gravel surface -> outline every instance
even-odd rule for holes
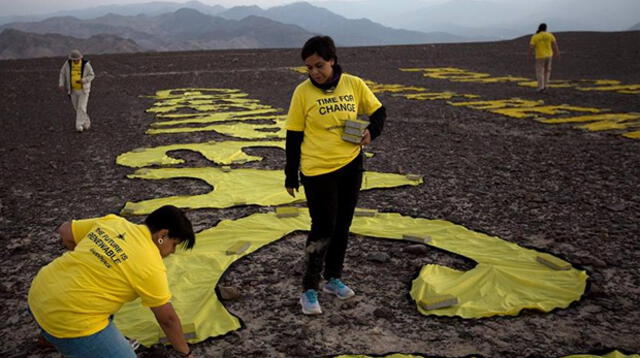
[[[220,283],[237,289],[242,298],[225,302],[225,306],[243,321],[243,329],[193,345],[194,352],[201,357],[330,357],[342,354],[382,355],[394,352],[446,357],[554,357],[614,348],[640,354],[640,271],[637,266],[640,250],[640,140],[627,139],[614,132],[586,132],[567,125],[548,125],[450,105],[443,101],[414,101],[383,92],[379,97],[390,113],[383,135],[369,149],[377,154],[366,162],[369,170],[424,174],[425,185],[363,192],[359,205],[418,217],[447,220],[524,246],[550,252],[589,272],[589,285],[582,299],[568,308],[547,313],[526,311],[517,316],[467,320],[420,315],[408,295],[411,282],[424,264],[437,264],[467,270],[475,265],[471,260],[432,248],[426,251],[409,249],[410,243],[353,236],[348,250],[344,278],[359,295],[344,303],[321,295],[324,315],[312,318],[301,315],[297,302],[301,280],[304,233],[293,234],[233,264]],[[0,357],[58,357],[56,353],[37,347],[37,327],[27,311],[26,300],[29,284],[39,268],[64,252],[53,232],[62,221],[119,212],[127,200],[137,201],[160,195],[208,192],[209,186],[196,180],[143,181],[126,179],[132,169],[115,165],[116,156],[133,148],[225,138],[212,132],[149,136],[144,134],[154,117],[144,112],[154,101],[143,97],[161,89],[191,87],[240,89],[264,103],[286,110],[294,86],[305,77],[287,68],[301,65],[297,49],[101,55],[91,58],[96,75],[88,107],[94,125],[88,133],[75,133],[71,106],[57,88],[57,75],[64,58],[0,61],[0,173],[0,278]],[[508,83],[487,84],[455,82],[425,78],[418,73],[398,71],[402,67],[457,67],[493,75],[533,77],[533,64],[526,59],[527,37],[505,42],[338,49],[339,60],[346,71],[379,83],[422,86],[431,90],[475,94],[487,99],[542,99],[547,103],[606,108],[616,112],[640,112],[640,96],[607,92],[554,89],[543,96],[532,89]],[[557,37],[564,57],[554,64],[554,79],[607,79],[640,84],[640,32],[618,33],[558,33]],[[261,210],[257,206],[218,210],[195,210],[188,213],[198,231],[209,227],[222,218],[239,218]],[[278,149],[253,149],[249,152],[267,155],[264,161],[246,165],[258,168],[282,168],[285,155]],[[188,166],[212,165],[198,153],[178,152]],[[166,356],[163,348],[140,349],[140,357]],[[386,260],[370,260],[374,253],[387,253]]]

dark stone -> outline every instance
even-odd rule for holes
[[[219,286],[219,290],[221,299],[226,300],[234,300],[238,299],[242,296],[241,295],[239,291],[236,287],[230,286]]]
[[[374,252],[367,255],[367,260],[380,263],[385,263],[389,261],[390,257],[387,253],[379,252]]]
[[[404,249],[405,252],[415,255],[426,255],[429,251],[428,247],[426,245],[420,244],[414,244],[406,247]]]

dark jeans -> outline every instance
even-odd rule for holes
[[[321,274],[324,264],[324,278],[341,278],[349,231],[361,186],[363,174],[363,161],[362,153],[350,163],[334,172],[316,176],[301,176],[311,218],[311,231],[308,236],[305,249],[306,263],[306,270],[303,280],[303,290],[313,289],[317,290],[321,279]]]

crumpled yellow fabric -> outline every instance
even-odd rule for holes
[[[300,190],[294,199],[284,189],[284,172],[280,170],[232,169],[227,172],[218,167],[209,167],[205,168],[174,168],[140,169],[127,177],[141,179],[154,179],[193,178],[203,180],[215,189],[205,194],[163,197],[136,202],[127,202],[121,212],[124,215],[138,215],[147,214],[164,205],[172,205],[182,208],[194,209],[207,208],[227,208],[235,206],[250,205],[272,206],[305,201],[304,190]],[[364,172],[362,190],[396,187],[407,185],[418,185],[423,182],[422,178],[410,179],[405,175],[392,173]]]
[[[622,134],[622,136],[633,139],[640,139],[640,131],[631,131],[633,132],[629,132]]]
[[[380,228],[373,220],[358,233],[369,236],[381,236],[389,238],[397,238],[404,234],[415,236],[427,236],[431,238],[429,245],[470,258],[478,263],[474,269],[464,272],[437,265],[428,265],[423,268],[413,284],[411,295],[414,300],[418,301],[428,296],[450,294],[458,298],[459,304],[451,307],[428,311],[417,305],[418,310],[422,313],[443,316],[458,316],[464,318],[477,318],[498,315],[516,315],[523,309],[535,309],[546,312],[556,308],[562,308],[579,299],[584,291],[587,277],[586,272],[573,269],[566,271],[555,271],[537,262],[538,251],[524,248],[496,237],[472,231],[461,226],[440,220],[429,220],[398,216],[394,219],[384,223],[384,227]]]
[[[538,83],[527,78],[510,76],[494,77],[487,73],[474,72],[460,68],[450,67],[434,67],[432,68],[400,68],[401,71],[408,72],[422,72],[424,77],[435,79],[441,79],[456,82],[491,83],[495,83],[516,82],[519,86],[528,87],[536,87]],[[574,88],[581,91],[604,91],[615,92],[623,94],[640,94],[640,84],[623,84],[617,80],[607,80],[603,79],[597,80],[584,79],[580,80],[553,80],[550,85],[551,88]]]
[[[157,91],[155,96],[148,96],[157,100],[151,108],[147,109],[147,112],[154,113],[161,113],[174,112],[181,109],[191,109],[197,111],[227,111],[231,109],[238,108],[252,110],[271,109],[272,107],[268,105],[261,104],[259,100],[255,99],[246,98],[248,95],[237,89],[186,89],[180,89]]]
[[[198,152],[212,162],[225,165],[235,163],[242,163],[262,160],[263,158],[259,156],[248,155],[243,150],[244,148],[271,147],[285,149],[285,141],[210,141],[202,143],[188,143],[167,145],[149,148],[138,148],[128,152],[119,155],[116,159],[116,163],[123,166],[139,168],[154,165],[159,165],[163,166],[180,164],[185,161],[173,158],[167,155],[168,151],[187,150]]]
[[[144,97],[158,99],[160,100],[175,99],[204,98],[215,98],[213,97],[222,98],[235,98],[248,96],[247,94],[243,93],[238,89],[220,88],[179,88],[175,89],[157,90],[154,96],[142,96]]]
[[[513,315],[526,307],[546,311],[567,306],[583,294],[587,277],[586,273],[572,268],[567,271],[556,271],[536,262],[537,252],[497,238],[473,231],[446,221],[407,217],[394,213],[379,213],[372,217],[355,216],[351,228],[352,233],[367,236],[400,240],[406,235],[429,235],[432,240],[429,245],[464,256],[478,263],[473,269],[463,272],[437,265],[426,265],[413,284],[411,295],[416,301],[429,292],[454,293],[459,299],[459,304],[453,307],[429,311],[419,310],[424,315],[457,316],[465,318],[478,318],[496,315]],[[236,220],[223,220],[217,226],[197,234],[197,244],[192,251],[179,251],[166,260],[171,291],[174,296],[172,301],[184,325],[194,324],[196,332],[191,342],[198,342],[210,337],[224,334],[241,327],[238,319],[225,310],[214,293],[214,288],[226,269],[236,260],[295,231],[309,230],[310,222],[307,209],[301,209],[298,217],[278,218],[273,212],[255,214]],[[146,346],[157,342],[160,330],[151,312],[137,300],[124,306],[116,316],[116,324],[126,336],[137,339]],[[241,254],[226,255],[227,249],[239,242],[246,242],[251,245]]]
[[[454,92],[444,91],[446,92],[426,92],[414,93],[402,94],[396,95],[403,97],[407,99],[416,100],[450,100],[456,98],[470,99],[477,98],[481,97],[477,95],[463,94],[458,94]]]
[[[561,80],[551,80],[547,85],[548,88],[570,88],[574,86],[569,82],[571,81]],[[524,87],[537,88],[538,84],[539,83],[535,80],[529,80],[531,81],[526,81],[518,83],[518,85]]]
[[[240,122],[227,124],[217,124],[199,127],[182,127],[160,128],[153,128],[149,129],[144,133],[153,135],[176,133],[186,133],[197,132],[212,131],[232,137],[244,139],[263,139],[267,138],[284,139],[286,135],[286,131],[284,127],[285,120],[276,120],[272,123],[254,124]]]
[[[202,143],[185,143],[175,144],[146,148],[137,148],[128,152],[120,154],[116,159],[116,163],[123,166],[137,168],[147,167],[153,165],[164,166],[175,165],[184,163],[184,160],[171,157],[168,153],[172,151],[185,150],[197,152],[201,153],[205,158],[217,164],[225,165],[234,164],[240,164],[255,161],[261,161],[263,157],[251,155],[244,152],[243,149],[248,148],[256,148],[265,147],[285,149],[285,141],[210,141]],[[373,157],[375,153],[365,152],[365,156],[369,158]]]
[[[208,111],[227,111],[233,109],[246,109],[250,110],[271,109],[272,107],[267,105],[263,105],[258,103],[253,103],[246,101],[234,102],[218,104],[206,104],[202,102],[194,102],[183,104],[179,104],[153,107],[147,110],[147,112],[156,113],[162,113],[173,112],[182,109],[190,109],[203,112]]]
[[[506,116],[516,118],[521,118],[534,117],[538,114],[552,115],[565,114],[571,112],[578,112],[599,113],[605,110],[595,108],[572,106],[564,104],[560,105],[543,105],[542,101],[523,100],[518,98],[504,100],[490,100],[459,102],[449,102],[450,105],[468,107],[475,109],[479,109]]]
[[[585,354],[573,355],[562,357],[565,358],[600,358],[598,357],[605,358],[640,358],[640,354],[633,354],[627,355],[619,351],[615,350],[605,355],[597,355]]]
[[[601,114],[589,115],[538,120],[543,123],[585,123],[575,126],[579,128],[591,131],[616,130],[621,129],[640,128],[640,113],[605,113]],[[622,135],[632,138],[633,132],[628,132]]]
[[[566,356],[561,358],[640,358],[640,355],[634,354],[626,355],[618,351],[613,351],[609,353],[604,355],[595,355],[585,354]],[[392,355],[380,356],[376,356],[375,358],[429,358],[428,356],[422,356],[406,354],[390,354]],[[342,355],[338,356],[333,357],[335,358],[374,358],[370,356],[364,355]],[[468,358],[476,358],[472,356]]]
[[[560,123],[572,123],[595,122],[605,121],[620,122],[640,120],[640,113],[601,113],[603,114],[585,115],[571,117],[567,117],[555,118],[539,120],[540,122],[545,123],[557,124]]]
[[[335,358],[429,358],[426,356],[417,355],[399,354],[393,354],[389,355],[383,356],[378,356],[374,357],[366,355],[343,355],[332,357]],[[467,357],[470,358],[475,358],[473,357]]]
[[[212,123],[231,121],[268,120],[270,121],[277,120],[284,120],[287,115],[276,115],[271,114],[280,110],[275,109],[264,109],[266,110],[250,111],[220,112],[218,113],[200,113],[197,115],[193,115],[177,117],[162,117],[158,116],[158,118],[174,118],[174,119],[152,122],[150,127],[159,127],[180,125],[187,124]]]
[[[576,112],[599,113],[604,110],[590,107],[581,107],[566,105],[544,105],[544,106],[513,108],[495,109],[489,111],[491,112],[514,118],[519,118],[538,117],[538,114],[553,115],[565,114],[571,112]]]
[[[406,72],[422,72],[423,76],[428,78],[439,79],[444,79],[456,82],[463,80],[467,81],[472,80],[479,80],[488,78],[492,75],[485,73],[473,72],[458,68],[452,67],[436,67],[432,68],[400,68],[401,71]]]
[[[640,84],[627,84],[625,85],[621,84],[619,85],[600,86],[588,87],[578,87],[576,88],[582,91],[610,91],[619,93],[624,94],[628,94],[635,95],[640,94]]]
[[[474,109],[491,111],[494,110],[508,108],[529,108],[538,106],[544,104],[544,102],[539,100],[528,100],[517,98],[510,98],[512,99],[492,100],[482,100],[461,102],[446,102],[449,104],[455,106],[461,106],[468,107]]]

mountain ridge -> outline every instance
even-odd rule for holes
[[[251,15],[265,17],[283,23],[296,25],[304,28],[309,31],[328,35],[333,37],[338,44],[348,46],[392,45],[449,42],[461,42],[467,40],[462,37],[438,32],[430,33],[391,28],[374,22],[368,19],[349,19],[323,8],[315,6],[307,2],[296,2],[287,5],[277,6],[265,10],[256,6],[240,6],[231,8],[219,14],[221,16],[236,19]]]
[[[155,16],[141,15],[132,16],[112,14],[108,14],[98,18],[84,20],[73,17],[59,17],[46,19],[38,22],[11,23],[0,26],[0,30],[9,28],[41,35],[52,33],[79,38],[87,38],[100,34],[107,34],[134,40],[142,50],[151,51],[190,50],[240,48],[270,48],[298,46],[314,34],[294,25],[284,24],[268,19],[260,20],[234,20],[204,14],[194,9],[183,8],[174,12]]]
[[[76,38],[87,38],[100,34],[107,34],[124,39],[131,39],[142,51],[163,51],[244,48],[296,48],[301,46],[307,39],[315,34],[324,34],[333,36],[338,46],[357,46],[390,45],[450,42],[465,42],[464,38],[443,33],[425,33],[391,28],[375,23],[368,19],[349,19],[305,2],[273,7],[265,10],[257,6],[239,6],[228,9],[216,15],[210,15],[193,8],[199,2],[191,2],[192,7],[184,7],[173,12],[156,15],[139,14],[135,15],[123,15],[109,12],[93,19],[82,19],[71,16],[62,16],[49,18],[33,22],[17,22],[0,25],[0,30],[9,28],[41,35],[55,33]]]
[[[0,59],[18,59],[40,57],[45,57],[66,56],[71,48],[80,48],[84,53],[96,54],[119,53],[127,53],[142,52],[141,48],[134,41],[107,34],[98,34],[85,39],[72,37],[58,34],[36,34],[13,29],[4,29],[0,34]]]

